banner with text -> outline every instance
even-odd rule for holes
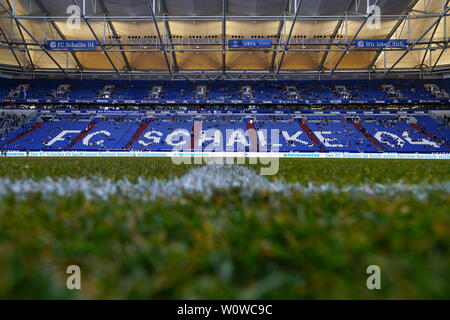
[[[228,41],[228,47],[231,48],[247,48],[251,49],[262,48],[271,48],[272,46],[272,39],[234,39]]]
[[[390,40],[388,39],[360,39],[355,41],[355,48],[358,49],[372,49],[399,48],[405,49],[408,45],[408,41],[405,39]]]
[[[47,49],[52,50],[85,50],[96,49],[97,47],[97,41],[93,40],[50,40],[48,41],[47,42]]]

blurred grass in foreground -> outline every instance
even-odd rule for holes
[[[116,197],[106,201],[87,201],[79,195],[48,200],[33,196],[21,202],[12,196],[0,200],[0,299],[30,298],[35,299],[61,298],[212,299],[278,299],[403,298],[450,299],[450,194],[433,193],[426,202],[407,195],[395,198],[373,197],[361,198],[334,194],[282,196],[262,192],[248,200],[240,199],[237,190],[215,194],[209,201],[199,196],[187,196],[176,202],[158,201],[154,202],[136,201]],[[410,183],[428,183],[449,180],[450,163],[446,161],[365,160],[282,160],[280,174],[270,179],[280,178],[292,182],[333,182],[339,185],[368,182],[388,183],[401,180]],[[183,175],[191,166],[173,166],[169,159],[0,159],[0,177],[40,179],[49,176],[82,176],[99,175],[116,179],[126,177],[133,180],[140,176],[161,178]],[[80,265],[82,273],[82,290],[74,293],[66,289],[66,267],[71,264]],[[366,287],[366,267],[373,264],[380,265],[382,272],[382,291],[369,291]]]

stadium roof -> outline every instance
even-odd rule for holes
[[[388,74],[396,72],[413,72],[430,73],[449,69],[450,55],[447,49],[450,36],[449,0],[204,0],[0,0],[0,67],[4,70],[39,73],[84,74],[92,72],[110,74],[160,74],[183,75],[205,73],[229,74],[242,72],[266,75],[316,73],[329,75],[356,71]],[[98,49],[62,51],[47,49],[47,40],[97,40]],[[408,39],[408,48],[372,49],[356,49],[354,45],[360,39]],[[228,39],[248,39],[272,39],[273,47],[264,49],[228,48]],[[67,23],[73,4],[81,8],[79,26]],[[380,25],[376,25],[377,15],[367,15],[368,4],[380,7]]]

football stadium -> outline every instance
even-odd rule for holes
[[[0,299],[65,299],[225,300],[450,299],[450,23],[449,0],[159,0],[0,0]]]

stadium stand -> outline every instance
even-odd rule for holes
[[[238,101],[242,103],[275,104],[281,103],[294,104],[320,104],[379,103],[383,104],[394,103],[406,104],[423,103],[449,103],[450,80],[437,79],[432,81],[422,80],[393,80],[385,81],[375,80],[309,81],[167,81],[122,81],[88,80],[79,81],[71,80],[0,80],[0,100],[6,103],[18,103],[31,101],[35,103],[88,103],[92,104],[110,102],[127,104],[156,103],[230,103]],[[198,94],[198,88],[205,90]]]
[[[283,153],[314,152],[378,153],[383,152],[406,153],[449,153],[448,141],[450,133],[446,116],[440,123],[428,113],[414,108],[405,113],[379,108],[374,112],[363,109],[347,112],[326,108],[316,112],[309,107],[298,109],[280,106],[289,104],[318,105],[329,104],[338,105],[395,104],[416,105],[420,103],[443,104],[448,103],[449,80],[395,80],[285,81],[125,81],[103,80],[20,80],[0,79],[0,98],[3,104],[32,104],[38,107],[51,103],[65,105],[74,103],[79,107],[70,109],[46,108],[30,111],[26,114],[20,111],[2,111],[0,121],[1,149],[12,151],[156,151],[160,152],[181,151],[225,151],[229,152],[246,151],[274,151]],[[80,109],[82,105],[94,105],[99,103],[112,109],[115,104],[128,105],[150,104],[152,109],[143,108],[135,112]],[[229,107],[237,104],[250,105],[242,108]],[[189,109],[187,105],[196,105],[196,109]],[[257,105],[267,109],[255,109]]]
[[[448,140],[450,136],[450,130],[424,111],[397,112],[379,111],[335,111],[326,113],[322,112],[285,110],[281,114],[260,109],[257,113],[248,113],[244,110],[234,110],[240,113],[229,113],[230,110],[219,113],[215,110],[203,111],[174,111],[169,109],[131,112],[126,111],[74,110],[52,110],[35,110],[36,115],[23,125],[2,137],[1,149],[12,151],[153,151],[163,152],[180,151],[240,152],[267,151],[284,153],[313,152],[378,153],[382,152],[403,153],[449,153]],[[0,123],[17,122],[18,116],[8,115],[4,111]]]

